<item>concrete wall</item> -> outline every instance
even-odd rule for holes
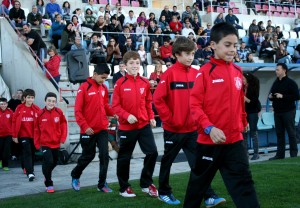
[[[36,64],[35,60],[31,54],[24,41],[19,38],[16,33],[10,25],[7,20],[1,17],[0,20],[2,58],[2,62],[3,60],[1,74],[8,87],[13,94],[17,89],[22,89],[31,88],[35,90],[36,94],[36,99],[35,103],[40,106],[44,106],[44,97],[48,91],[55,92],[57,91],[54,87],[46,77],[40,67]]]

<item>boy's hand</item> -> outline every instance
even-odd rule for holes
[[[244,132],[247,133],[249,130],[249,124],[244,128]]]
[[[154,119],[150,119],[150,124],[152,127],[156,127],[156,120]]]
[[[89,128],[84,132],[88,135],[93,135],[94,133],[93,129],[91,128]]]
[[[19,143],[18,140],[18,138],[12,138],[12,139],[15,143]]]
[[[211,130],[210,135],[210,137],[215,144],[219,144],[224,142],[226,141],[226,137],[222,130],[219,129],[215,127],[214,126]]]
[[[127,119],[127,121],[131,124],[133,124],[137,122],[137,118],[133,115],[129,115]]]

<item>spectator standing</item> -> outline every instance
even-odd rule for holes
[[[200,16],[198,17],[199,16],[194,16],[194,21],[192,23],[192,27],[195,33],[196,34],[201,27],[201,20]]]
[[[60,50],[63,51],[67,51],[67,52],[71,50],[71,46],[73,45],[75,41],[75,37],[80,35],[77,33],[76,35],[76,29],[72,23],[68,23],[65,27],[61,35],[61,41]]]
[[[111,22],[108,26],[108,31],[110,32],[114,32],[118,33],[122,32],[122,26],[120,22],[119,22],[115,16],[112,16],[111,18]],[[116,39],[114,40],[118,41],[119,34],[114,34],[110,33],[109,35],[110,37]]]
[[[190,33],[192,33],[195,39],[196,37],[196,35],[194,31],[191,27],[191,23],[187,20],[186,19],[185,25],[186,26],[182,29],[181,34],[186,37],[188,37]]]
[[[47,13],[46,12],[45,3],[44,5],[44,0],[36,0],[36,4],[38,11],[38,13],[42,15],[43,18],[47,19],[49,18]]]
[[[111,38],[108,43],[107,48],[107,55],[106,59],[107,63],[111,63],[112,64],[111,67],[112,70],[111,75],[115,74],[114,73],[114,66],[119,64],[119,63],[122,59],[121,51],[119,45],[116,40],[115,38]]]
[[[169,24],[170,28],[175,35],[177,32],[181,32],[182,27],[183,27],[182,23],[178,20],[176,16],[174,16],[173,15],[172,20]]]
[[[219,13],[217,17],[214,22],[214,24],[216,24],[220,23],[225,22],[224,18],[223,17],[223,13]]]
[[[123,61],[120,61],[119,64],[119,72],[115,73],[114,72],[113,79],[113,86],[115,86],[116,82],[122,77],[126,75],[127,73],[125,69],[126,69],[126,66]]]
[[[248,32],[250,34],[254,33],[255,31],[256,33],[259,32],[259,28],[257,24],[256,25],[256,20],[254,19],[249,27]]]
[[[15,0],[14,5],[9,11],[9,17],[12,21],[12,24],[16,27],[21,27],[26,23],[25,20],[26,19],[25,14],[23,9],[21,9],[21,3],[19,1],[16,1]]]
[[[180,14],[177,10],[177,6],[173,6],[173,11],[171,12],[172,14],[172,20],[174,15],[178,20],[182,19],[180,17]]]
[[[29,23],[34,27],[38,27],[40,28],[42,37],[44,38],[46,37],[45,34],[45,27],[42,21],[42,17],[43,18],[41,14],[39,12],[38,14],[37,6],[33,5],[35,6],[32,6],[32,12],[29,13],[27,17],[27,23]]]
[[[52,23],[51,29],[50,31],[50,35],[52,38],[53,43],[56,48],[59,48],[58,42],[61,38],[62,33],[66,25],[65,21],[62,20],[62,18],[61,14],[57,14],[55,17],[55,22]]]
[[[236,15],[233,14],[233,10],[230,8],[228,11],[228,15],[226,15],[225,19],[226,23],[227,23],[234,26],[236,29],[244,29],[239,25],[237,24],[239,24],[239,20],[236,16]]]
[[[90,62],[95,64],[106,63],[106,58],[107,54],[106,53],[106,49],[104,45],[103,46],[103,42],[99,41],[99,39],[98,34],[93,34],[91,38],[91,42],[88,49],[91,54],[90,57]]]
[[[298,44],[295,49],[294,52],[293,58],[294,58],[296,63],[300,63],[300,44]]]
[[[154,41],[152,44],[151,50],[150,51],[153,65],[154,64],[159,64],[157,63],[164,64],[166,63],[161,59],[161,54],[159,44],[157,41]]]
[[[286,64],[282,63],[278,63],[276,67],[276,74],[277,78],[273,84],[270,91],[269,98],[272,102],[272,104],[274,111],[275,128],[277,137],[277,151],[275,156],[268,160],[285,159],[285,131],[287,131],[289,140],[290,150],[290,157],[297,157],[298,151],[295,129],[295,116],[296,110],[295,101],[299,100],[298,86],[296,82],[287,76],[288,69]]]
[[[108,103],[108,90],[104,83],[110,73],[110,71],[107,64],[97,64],[92,77],[88,78],[86,82],[82,84],[79,88],[75,103],[75,115],[76,121],[80,127],[80,142],[83,150],[81,155],[78,160],[77,165],[71,172],[72,180],[72,186],[75,191],[80,191],[80,183],[79,179],[83,171],[94,158],[96,153],[96,146],[99,150],[99,167],[100,171],[98,179],[99,179],[97,189],[98,191],[107,193],[112,191],[109,187],[106,181],[109,161],[108,148],[108,121],[107,116],[113,116],[114,114]]]
[[[185,23],[186,19],[189,19],[190,22],[192,22],[192,18],[193,16],[190,6],[186,6],[186,10],[182,13],[182,21],[184,21]]]
[[[67,21],[70,21],[71,17],[71,9],[70,9],[71,7],[69,2],[68,1],[64,1],[66,2],[63,2],[62,8],[61,12],[62,12],[63,19]]]
[[[57,90],[59,90],[59,86],[58,86],[60,79],[59,69],[60,67],[61,57],[59,56],[57,51],[55,47],[51,46],[50,46],[47,52],[50,57],[49,60],[43,60],[45,68],[47,69],[46,76],[54,86]],[[49,74],[50,72],[50,76]]]
[[[253,13],[256,15],[257,15],[257,12],[255,6],[255,0],[247,0],[246,2],[247,12],[249,16],[252,8]]]
[[[240,47],[238,51],[237,52],[239,55],[240,59],[244,62],[245,62],[249,53],[251,53],[251,51],[247,48],[246,47],[246,43],[244,42],[242,42]]]
[[[93,12],[93,16],[96,18],[98,18],[99,14],[98,16],[98,7],[94,5],[94,0],[89,0],[87,5],[86,5],[84,10],[87,11],[85,10],[89,9]]]
[[[162,10],[160,16],[159,21],[162,21],[162,16],[165,16],[165,21],[168,23],[170,23],[171,20],[173,15],[171,11],[169,11],[169,6],[165,5],[167,6],[164,6],[164,10]]]
[[[129,12],[129,15],[126,17],[125,17],[123,25],[124,27],[127,23],[132,24],[134,25],[134,29],[136,27],[137,23],[137,19],[134,15],[134,13],[131,9]]]
[[[56,0],[50,0],[50,1],[46,6],[46,12],[49,17],[49,19],[50,17],[53,22],[54,20],[56,15],[58,14],[62,14],[61,9],[59,5],[59,4],[56,3]]]

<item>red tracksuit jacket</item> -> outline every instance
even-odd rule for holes
[[[11,109],[7,108],[3,111],[0,108],[0,137],[11,136],[12,134],[12,123],[13,111]]]
[[[161,54],[162,59],[171,57],[172,55],[172,46],[170,45],[167,47],[163,46],[160,48]]]
[[[113,116],[114,114],[112,110],[109,105],[108,88],[103,84],[99,85],[94,79],[88,78],[86,82],[79,87],[75,103],[75,114],[76,120],[80,128],[81,134],[85,134],[85,132],[88,128],[92,128],[95,133],[98,133],[103,130],[107,130],[108,126],[108,121],[107,116]]]
[[[25,106],[25,103],[23,103],[18,106],[15,111],[13,116],[12,127],[12,137],[15,138],[23,138],[25,137],[34,139],[34,122],[37,117],[40,110],[40,108],[34,104],[30,107]]]
[[[196,79],[195,84],[191,93],[190,104],[192,115],[199,127],[198,143],[207,144],[214,144],[209,135],[206,135],[203,130],[209,126],[214,126],[222,130],[226,137],[226,142],[222,144],[228,144],[243,140],[242,133],[241,133],[247,124],[244,101],[243,80],[243,76],[241,68],[231,62],[227,64],[225,61],[212,58],[211,57],[210,62],[201,67]]]
[[[175,64],[170,67],[167,71],[162,74],[160,81],[154,93],[154,103],[158,113],[160,117],[163,122],[163,128],[168,131],[176,133],[186,133],[196,131],[197,127],[191,116],[190,112],[189,101],[190,94],[193,87],[195,78],[198,71],[190,66],[188,67],[182,64],[177,61]]]
[[[61,109],[57,108],[56,107],[51,110],[47,110],[46,107],[40,111],[36,120],[34,136],[34,144],[36,148],[37,149],[38,149],[42,146],[46,146],[52,148],[58,148],[60,147],[60,143],[64,143],[66,139],[67,135],[67,122],[65,117]]]
[[[52,77],[56,77],[59,76],[59,70],[61,59],[59,55],[54,55],[56,56],[50,57],[49,61],[44,64],[47,69],[51,75]],[[48,73],[46,73],[46,77],[49,79],[51,78]]]
[[[112,105],[113,109],[119,117],[119,122],[120,124],[119,129],[124,130],[133,130],[140,129],[148,124],[149,124],[150,119],[154,119],[154,114],[152,110],[152,96],[150,90],[150,84],[148,80],[138,75],[134,78],[133,76],[126,74],[127,75],[119,79],[116,83],[114,90],[113,99],[113,103]],[[126,120],[130,114],[134,115],[137,118],[138,122],[131,124]]]

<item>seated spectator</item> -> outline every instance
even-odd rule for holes
[[[108,26],[108,31],[111,32],[118,32],[116,33],[122,32],[122,26],[115,16],[112,16],[111,18],[111,22]],[[119,34],[115,34],[111,33],[109,35],[110,38],[114,38],[117,42]]]
[[[169,11],[169,6],[165,5],[167,6],[164,6],[164,10],[162,10],[160,16],[159,20],[161,23],[162,19],[162,15],[163,16],[165,17],[165,21],[168,23],[170,23],[170,22],[172,18],[172,16],[173,16],[171,11]]]
[[[94,16],[92,11],[91,9],[87,9],[86,11],[85,18],[85,26],[89,28],[93,29],[93,28],[95,24],[96,20],[95,16]]]
[[[197,16],[194,16],[194,21],[192,23],[192,27],[195,33],[196,35],[199,29],[200,27],[201,29],[201,18]]]
[[[238,55],[239,53],[239,58],[244,62],[245,62],[249,53],[251,53],[251,51],[247,48],[246,47],[246,43],[244,42],[242,42],[240,46],[239,50],[237,50]]]
[[[104,19],[106,26],[108,26],[111,22],[110,18],[111,18],[110,14],[107,12],[105,12]]]
[[[197,36],[200,36],[204,30],[204,27],[200,27],[197,32]]]
[[[166,18],[163,14],[160,18],[160,20],[158,26],[162,29],[160,30],[165,31],[167,26],[169,26],[169,24],[166,20]]]
[[[291,63],[291,57],[287,51],[286,52],[286,48],[285,48],[283,43],[280,43],[279,47],[280,48],[276,49],[276,55],[275,62],[278,63],[283,63],[287,64]]]
[[[195,39],[196,37],[196,36],[193,29],[191,27],[191,23],[187,20],[186,19],[185,25],[186,26],[182,29],[181,34],[186,37],[188,37],[191,32],[194,36]]]
[[[196,49],[194,59],[192,65],[200,65],[204,64],[204,59],[205,61],[203,53],[201,48],[197,48],[197,51]]]
[[[278,41],[279,40],[280,40],[284,39],[283,34],[279,26],[278,25],[275,29],[275,34],[277,34]]]
[[[99,16],[103,16],[104,18],[105,14],[105,10],[103,6],[100,6],[99,9],[97,17],[98,19]]]
[[[155,24],[156,26],[158,24],[157,20],[155,18],[155,14],[152,12],[151,11],[149,15],[149,19],[147,19],[145,23],[147,27],[148,26],[149,26],[151,21],[153,21]]]
[[[150,75],[150,79],[149,77],[151,88],[156,87],[160,81],[160,79],[163,73],[162,69],[162,65],[160,63],[156,63],[158,64],[155,64],[155,66],[154,73],[153,71]]]
[[[233,60],[234,63],[242,63],[243,62],[240,57],[238,53],[236,53]]]
[[[142,21],[146,22],[147,18],[146,17],[145,12],[141,11],[143,12],[140,12],[139,17],[137,18],[137,22],[139,25],[141,21]]]
[[[265,39],[262,43],[261,46],[259,53],[259,58],[261,58],[263,54],[264,55],[267,57],[274,57],[272,56],[276,53],[275,49],[273,49],[272,45],[270,43],[271,37],[269,35],[265,35]]]
[[[188,39],[192,40],[195,44],[195,48],[196,46],[197,48],[196,39],[195,37],[196,37],[194,33],[192,32],[191,31],[188,35]]]
[[[99,16],[98,19],[93,28],[93,31],[99,31],[101,30],[106,31],[108,26],[108,24],[107,26],[104,20],[104,16]]]
[[[113,10],[113,15],[116,16],[117,20],[120,22],[121,26],[125,23],[124,22],[125,18],[124,13],[123,11],[120,3],[117,3],[114,12]]]
[[[98,7],[94,5],[94,0],[89,0],[87,5],[86,5],[84,9],[86,13],[87,8],[88,10],[89,8],[92,12],[94,17],[97,18],[98,18]]]
[[[119,63],[122,59],[121,51],[119,45],[116,40],[116,39],[112,37],[109,41],[107,47],[107,55],[106,59],[107,63],[111,63],[112,64],[111,71],[112,76],[114,73],[114,66],[119,64]]]
[[[250,46],[252,52],[255,53],[257,49],[257,46],[260,45],[258,41],[258,33],[256,32],[252,32],[254,33],[249,34],[249,42],[248,42]]]
[[[173,34],[173,33],[169,25],[167,25],[165,30],[162,31],[163,34],[169,34],[167,35]],[[170,35],[169,37],[171,37]]]
[[[74,15],[77,16],[78,20],[78,21],[81,25],[84,24],[85,21],[84,14],[81,10],[80,8],[76,8],[73,12],[73,16],[72,14],[73,17]]]
[[[15,1],[14,4],[14,5],[9,11],[9,18],[11,19],[13,26],[17,27],[21,27],[26,23],[25,19],[25,14],[23,9],[21,9],[21,3],[19,1]]]
[[[182,19],[180,18],[180,14],[177,10],[177,6],[173,6],[173,11],[170,13],[172,13],[172,17],[170,23],[169,21],[169,25],[172,20],[174,15],[178,20]]]
[[[82,32],[81,25],[82,24],[80,24],[76,15],[72,16],[71,22],[75,28],[75,32],[80,36],[81,30]]]
[[[230,8],[228,11],[228,15],[226,15],[225,20],[227,23],[232,25],[237,29],[244,29],[239,25],[237,24],[239,24],[239,20],[236,16],[236,15],[233,14],[233,10]]]
[[[162,47],[161,45],[160,51],[162,59],[165,62],[170,62],[175,63],[176,60],[172,53],[172,45],[170,45],[170,39],[169,37],[165,37],[164,39],[164,43]]]
[[[255,32],[259,32],[259,28],[257,24],[256,25],[256,20],[254,19],[250,25],[248,30],[248,34],[251,34]]]
[[[23,25],[23,29],[25,38],[22,38],[27,41],[27,43],[32,49],[39,58],[42,62],[45,57],[46,59],[47,53],[47,49],[46,45],[40,36],[36,31],[32,30],[31,25],[28,23],[27,23]]]
[[[62,6],[62,11],[61,9],[62,13],[63,19],[67,21],[70,21],[71,17],[71,11],[70,7],[71,7],[69,2],[67,1],[65,1]]]
[[[134,13],[131,9],[129,12],[129,16],[125,17],[124,21],[123,26],[127,24],[127,23],[132,24],[133,24],[135,28],[137,25],[137,19],[134,15]]]
[[[297,34],[297,38],[299,38],[300,24],[300,14],[299,12],[297,18],[295,18],[294,23],[294,27],[295,25],[294,30]]]
[[[108,2],[105,6],[105,13],[108,13],[110,16],[112,13],[112,9],[111,11],[110,5]]]
[[[41,31],[41,34],[44,39],[45,35],[45,27],[42,21],[42,15],[38,13],[37,8],[38,7],[34,5],[33,7],[32,5],[32,12],[29,13],[27,17],[27,23],[29,23],[33,26],[31,27],[39,27]]]
[[[46,12],[45,3],[44,5],[44,0],[36,0],[36,4],[38,11],[39,15],[40,13],[44,19],[48,19],[49,17],[47,13]]]
[[[200,36],[197,40],[197,46],[200,46],[201,49],[205,48],[205,47],[208,43],[207,32],[203,31]]]
[[[98,33],[98,40],[105,46],[107,46],[107,41],[106,37],[103,33],[103,30],[99,30],[100,33]]]
[[[161,59],[161,57],[160,48],[158,42],[156,41],[155,40],[152,44],[152,46],[150,51],[152,62],[153,64],[157,64],[159,63],[163,65],[164,64],[166,63]]]
[[[223,13],[219,13],[214,22],[214,24],[216,24],[220,23],[225,22],[224,18],[223,17]]]
[[[52,46],[50,46],[47,52],[50,57],[50,59],[48,60],[43,60],[45,68],[47,69],[46,76],[55,87],[58,91],[59,90],[59,86],[58,86],[60,79],[59,69],[60,67],[61,57],[59,56],[56,48]],[[50,76],[49,74],[50,72]]]
[[[131,51],[135,51],[135,47],[136,48],[133,44],[132,38],[130,37],[129,36],[126,40],[126,42],[121,49],[122,57],[126,52]]]
[[[250,52],[247,56],[246,63],[255,63],[253,56],[252,52],[251,54]]]
[[[75,37],[80,35],[78,34],[80,33],[76,33],[76,29],[74,25],[71,23],[67,23],[67,24],[64,29],[61,36],[61,41],[60,50],[63,51],[69,51],[71,50],[71,46],[75,43]]]
[[[136,36],[133,34],[129,34],[130,30],[129,31],[129,27],[125,26],[124,25],[123,34],[120,34],[118,38],[118,42],[119,46],[124,46],[127,40],[127,38],[129,38],[130,37],[133,43],[133,45],[132,43],[134,50],[136,47]],[[121,54],[124,55],[124,53]],[[122,52],[122,47],[121,50]]]
[[[189,20],[191,23],[193,19],[191,18],[193,17],[192,12],[190,6],[186,6],[186,10],[182,13],[182,21],[184,21],[185,23],[186,19],[190,19]]]
[[[113,79],[112,83],[113,81],[113,86],[114,86],[117,80],[126,75],[126,73],[127,73],[125,69],[126,69],[126,65],[122,62],[124,61],[120,61],[119,64],[119,72],[118,72],[113,75]]]
[[[82,49],[86,50],[87,53],[87,50],[82,43],[82,41],[80,36],[76,36],[75,39],[75,43],[71,46],[71,50],[77,50]]]
[[[266,29],[264,25],[264,22],[263,21],[259,21],[258,23],[258,27],[259,31],[264,32],[266,31]]]
[[[192,10],[193,19],[191,23],[193,24],[195,22],[195,18],[199,18],[197,19],[200,24],[201,27],[201,12],[199,8],[199,4],[195,2],[193,5]]]
[[[163,44],[163,42],[164,36],[160,35],[162,34],[162,32],[161,28],[158,27],[158,29],[157,27],[153,36],[152,42],[158,42],[158,43],[161,47]],[[150,48],[150,43],[149,46]],[[148,45],[147,46],[148,48]],[[149,50],[150,52],[150,49]]]
[[[91,42],[88,49],[91,55],[90,56],[90,63],[97,64],[102,63],[106,63],[106,55],[107,57],[106,49],[102,42],[99,41],[99,38],[97,34],[93,34],[91,38]]]
[[[207,41],[210,42],[210,38],[211,28],[211,24],[209,23],[207,23],[207,28],[203,30],[207,33]]]
[[[147,54],[146,52],[143,44],[139,44],[138,47],[138,51],[137,51],[140,57],[141,61],[141,65],[142,65],[144,69],[144,73],[146,71],[147,63]],[[141,76],[143,76],[142,74]]]
[[[272,28],[271,31],[271,32],[275,32],[275,28],[272,24],[272,22],[273,21],[269,20],[267,22],[266,30],[268,30],[268,28]]]
[[[265,38],[263,34],[263,32],[260,32],[259,31],[258,36],[256,40],[259,46],[260,45],[261,45]],[[271,35],[271,37],[272,37],[272,36]]]
[[[296,63],[300,63],[300,44],[298,44],[295,49],[294,51],[293,58],[295,62]]]
[[[136,37],[138,42],[144,42],[147,48],[147,49],[145,50],[150,51],[150,39],[148,35],[148,31],[146,26],[145,28],[145,22],[142,20],[138,25],[136,29]]]
[[[276,51],[279,47],[279,42],[278,37],[275,33],[273,36],[273,38],[271,38],[270,43],[273,49],[274,48]]]
[[[177,32],[181,32],[183,26],[181,22],[180,22],[175,15],[174,17],[173,15],[172,20],[169,24],[170,28],[175,35]]]
[[[53,22],[55,19],[56,14],[63,14],[61,13],[61,9],[59,5],[59,4],[56,3],[56,0],[50,0],[50,1],[46,6],[46,12],[49,17],[49,19],[50,17]]]
[[[62,16],[59,14],[57,14],[55,18],[55,22],[52,23],[50,34],[51,34],[50,36],[52,39],[53,43],[56,48],[59,48],[58,43],[58,42],[61,38],[62,33],[65,27],[66,26],[65,21],[62,20]]]
[[[202,50],[204,58],[204,63],[207,63],[210,59],[211,56],[213,56],[213,52],[209,43],[208,42],[203,50]]]

